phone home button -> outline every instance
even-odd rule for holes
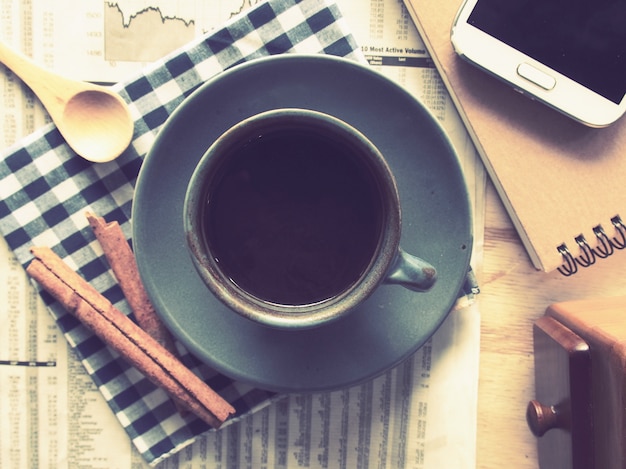
[[[518,75],[528,80],[546,90],[550,90],[554,88],[556,84],[556,79],[546,73],[527,63],[522,63],[518,65],[517,70]]]

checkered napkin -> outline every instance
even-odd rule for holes
[[[116,89],[129,102],[135,121],[134,139],[129,149],[113,163],[92,164],[75,155],[52,124],[22,141],[5,155],[0,163],[0,230],[22,264],[26,266],[32,258],[29,250],[32,245],[49,246],[124,313],[132,314],[86,221],[85,214],[89,210],[109,221],[118,221],[129,240],[131,207],[136,179],[144,157],[161,127],[175,108],[202,83],[227,68],[250,59],[287,52],[332,54],[362,60],[335,4],[318,0],[272,0],[260,4],[244,15],[160,61],[134,79],[118,85]],[[151,466],[172,454],[209,429],[205,423],[191,416],[181,417],[171,399],[106,346],[43,292],[43,297],[61,329],[140,453]],[[256,410],[280,396],[232,380],[215,372],[181,349],[182,360],[235,407],[239,417]]]
[[[356,58],[356,46],[340,16],[337,5],[317,0],[272,0],[260,4],[243,16],[230,22],[224,27],[192,43],[156,64],[142,74],[116,88],[129,103],[135,120],[135,135],[130,148],[116,161],[104,164],[91,164],[73,154],[55,127],[51,125],[22,141],[5,155],[0,163],[0,230],[24,267],[32,260],[29,250],[32,245],[49,246],[123,312],[131,312],[86,221],[85,212],[92,211],[108,221],[118,221],[129,239],[131,206],[136,179],[144,157],[164,122],[181,101],[205,81],[227,68],[250,59],[284,52],[321,53]],[[85,367],[134,443],[147,462],[155,464],[209,429],[205,423],[192,417],[181,417],[170,399],[106,346],[47,296],[42,295],[70,344],[74,347]],[[255,410],[271,401],[275,395],[231,380],[218,374],[181,349],[183,361],[235,407],[239,417]]]

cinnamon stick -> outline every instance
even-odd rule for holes
[[[119,353],[156,385],[161,387],[176,400],[183,404],[214,428],[218,428],[230,415],[235,413],[235,409],[153,338],[114,306],[92,286],[64,263],[52,250],[46,247],[32,247],[34,258],[25,270],[35,280],[72,314],[106,343]]]
[[[123,293],[135,315],[136,320],[143,330],[149,334],[168,350],[177,356],[177,353],[172,336],[158,316],[147,294],[140,277],[135,257],[118,222],[116,221],[107,223],[104,218],[98,216],[88,211],[86,217],[102,249]]]

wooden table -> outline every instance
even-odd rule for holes
[[[477,469],[538,469],[538,464],[535,438],[526,425],[525,414],[528,401],[534,397],[534,364],[532,330],[533,322],[542,315],[549,304],[566,300],[626,295],[626,252],[618,253],[611,258],[600,260],[592,267],[580,270],[573,277],[565,277],[557,272],[546,274],[535,270],[494,188],[489,181],[487,190],[484,259],[480,280],[481,292],[479,296],[482,323],[478,407]]]

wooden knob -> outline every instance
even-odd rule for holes
[[[559,428],[561,425],[561,420],[555,406],[546,406],[535,400],[531,400],[528,405],[526,415],[528,424],[533,434],[538,437],[542,436],[549,430],[553,428]]]

